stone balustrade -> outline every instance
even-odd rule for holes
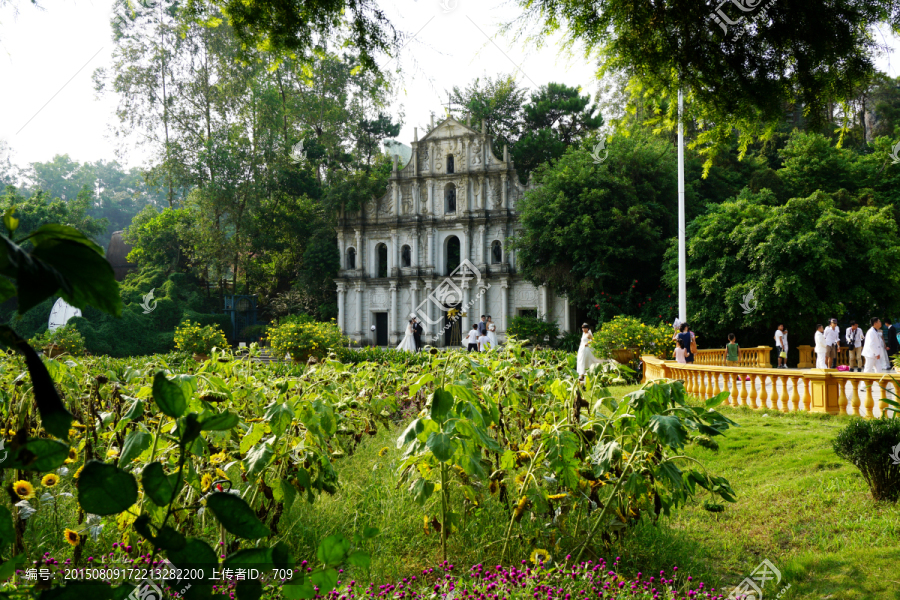
[[[802,369],[815,367],[816,359],[813,346],[803,345],[798,347],[800,358],[797,366]],[[838,348],[837,363],[839,365],[849,365],[849,360],[848,347],[842,346]]]
[[[772,347],[760,346],[752,348],[739,348],[738,366],[743,367],[754,367],[763,368],[771,366],[770,359]],[[716,349],[698,349],[694,357],[694,364],[713,365],[725,366],[726,348]]]
[[[730,391],[726,404],[734,407],[745,406],[756,409],[775,410],[783,412],[802,411],[819,413],[853,415],[865,417],[881,417],[887,409],[891,417],[898,415],[883,400],[889,397],[896,400],[900,391],[900,381],[894,379],[894,373],[858,373],[842,372],[832,369],[813,369],[806,371],[751,367],[727,367],[709,364],[686,364],[660,359],[651,355],[642,356],[644,382],[660,379],[674,379],[683,381],[688,394],[704,400],[713,397],[724,391]]]

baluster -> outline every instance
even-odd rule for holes
[[[811,401],[810,384],[809,380],[803,378],[804,388],[804,407],[807,412],[811,412]]]
[[[781,411],[786,413],[789,412],[789,402],[787,380],[787,375],[780,375],[779,378],[781,382],[781,392],[779,396],[779,400],[781,401]],[[774,389],[774,382],[773,387]]]
[[[748,406],[748,394],[747,383],[744,377],[744,375],[739,373],[737,377],[741,382],[740,405],[744,406]]]
[[[759,399],[759,408],[768,408],[768,394],[766,388],[766,383],[768,378],[768,374],[760,374],[761,385],[761,391]],[[775,408],[777,409],[777,404]]]
[[[879,383],[880,394],[879,407],[882,417],[884,416],[888,406],[885,400],[887,396],[887,383]]]
[[[731,406],[735,407],[739,406],[739,401],[737,381],[737,377],[735,373],[731,372],[726,374],[727,380],[730,380],[731,387],[730,402]]]
[[[713,380],[714,384],[713,391],[713,396],[718,396],[721,392],[719,384],[720,373],[716,371],[713,374]]]
[[[688,394],[693,394],[693,380],[694,372],[690,369],[685,368],[685,389]]]
[[[851,410],[851,415],[860,416],[860,408],[861,404],[860,399],[858,392],[859,380],[857,379],[852,379],[851,382],[852,383],[850,400]]]
[[[846,394],[846,388],[847,380],[839,380],[839,415],[846,415],[847,413],[848,398]],[[850,379],[850,383],[855,383],[855,380]]]
[[[749,406],[752,408],[759,408],[757,401],[756,378],[756,374],[749,374],[750,380],[748,383],[745,378],[745,385],[749,384]]]
[[[771,375],[772,383],[772,402],[774,410],[784,410],[780,406],[781,394],[778,388],[778,383],[780,375]]]
[[[706,371],[704,374],[705,386],[703,390],[704,394],[704,399],[709,399],[712,395],[712,372]]]
[[[791,394],[790,399],[793,404],[795,410],[800,412],[801,408],[800,403],[800,398],[798,390],[799,381],[800,377],[791,377],[792,386],[792,390]]]
[[[864,416],[868,417],[872,417],[874,413],[874,400],[873,395],[872,388],[875,382],[871,380],[866,380],[866,394],[865,405],[866,413]]]

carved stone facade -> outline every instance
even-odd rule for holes
[[[446,308],[452,303],[468,314],[461,321],[462,336],[482,314],[491,314],[501,341],[513,316],[529,311],[557,321],[562,331],[570,330],[569,304],[544,286],[534,286],[517,275],[515,253],[507,251],[507,239],[513,236],[517,227],[516,204],[527,188],[520,183],[505,148],[502,161],[493,155],[489,136],[449,117],[431,130],[423,139],[412,142],[412,156],[406,165],[400,165],[396,155],[387,194],[368,203],[362,211],[341,213],[337,233],[342,266],[336,281],[338,294],[338,323],[344,333],[361,344],[397,345],[411,316],[416,314],[425,327],[424,343],[444,347],[451,340],[447,327]],[[443,302],[434,301],[442,293]]]

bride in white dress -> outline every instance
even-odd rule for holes
[[[498,346],[497,338],[496,333],[496,327],[492,320],[490,315],[487,316],[487,336],[490,341],[490,348],[497,348]]]
[[[600,360],[595,357],[588,344],[593,340],[593,336],[587,323],[583,323],[582,328],[583,333],[577,356],[577,372],[582,378],[586,372],[593,366],[600,363]]]
[[[404,338],[398,346],[396,350],[406,351],[412,353],[416,353],[416,348],[412,321],[410,321],[407,326]]]

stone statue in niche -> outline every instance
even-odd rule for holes
[[[434,170],[440,173],[443,169],[443,163],[444,159],[442,145],[439,141],[436,146],[435,154],[434,159]]]
[[[428,162],[429,156],[427,148],[422,148],[420,155],[420,171],[428,171]]]
[[[474,180],[473,192],[474,198],[475,207],[478,209],[484,208],[481,203],[483,182],[483,178],[479,177]]]
[[[475,167],[481,166],[482,162],[483,144],[480,138],[476,137],[473,144],[472,151],[471,165]]]
[[[413,200],[411,191],[407,189],[405,193],[403,191],[401,187],[401,197],[402,201],[401,206],[403,214],[408,215],[413,213]]]
[[[496,181],[492,181],[490,184],[493,203],[493,208],[502,208],[502,196],[501,196],[499,183]]]

